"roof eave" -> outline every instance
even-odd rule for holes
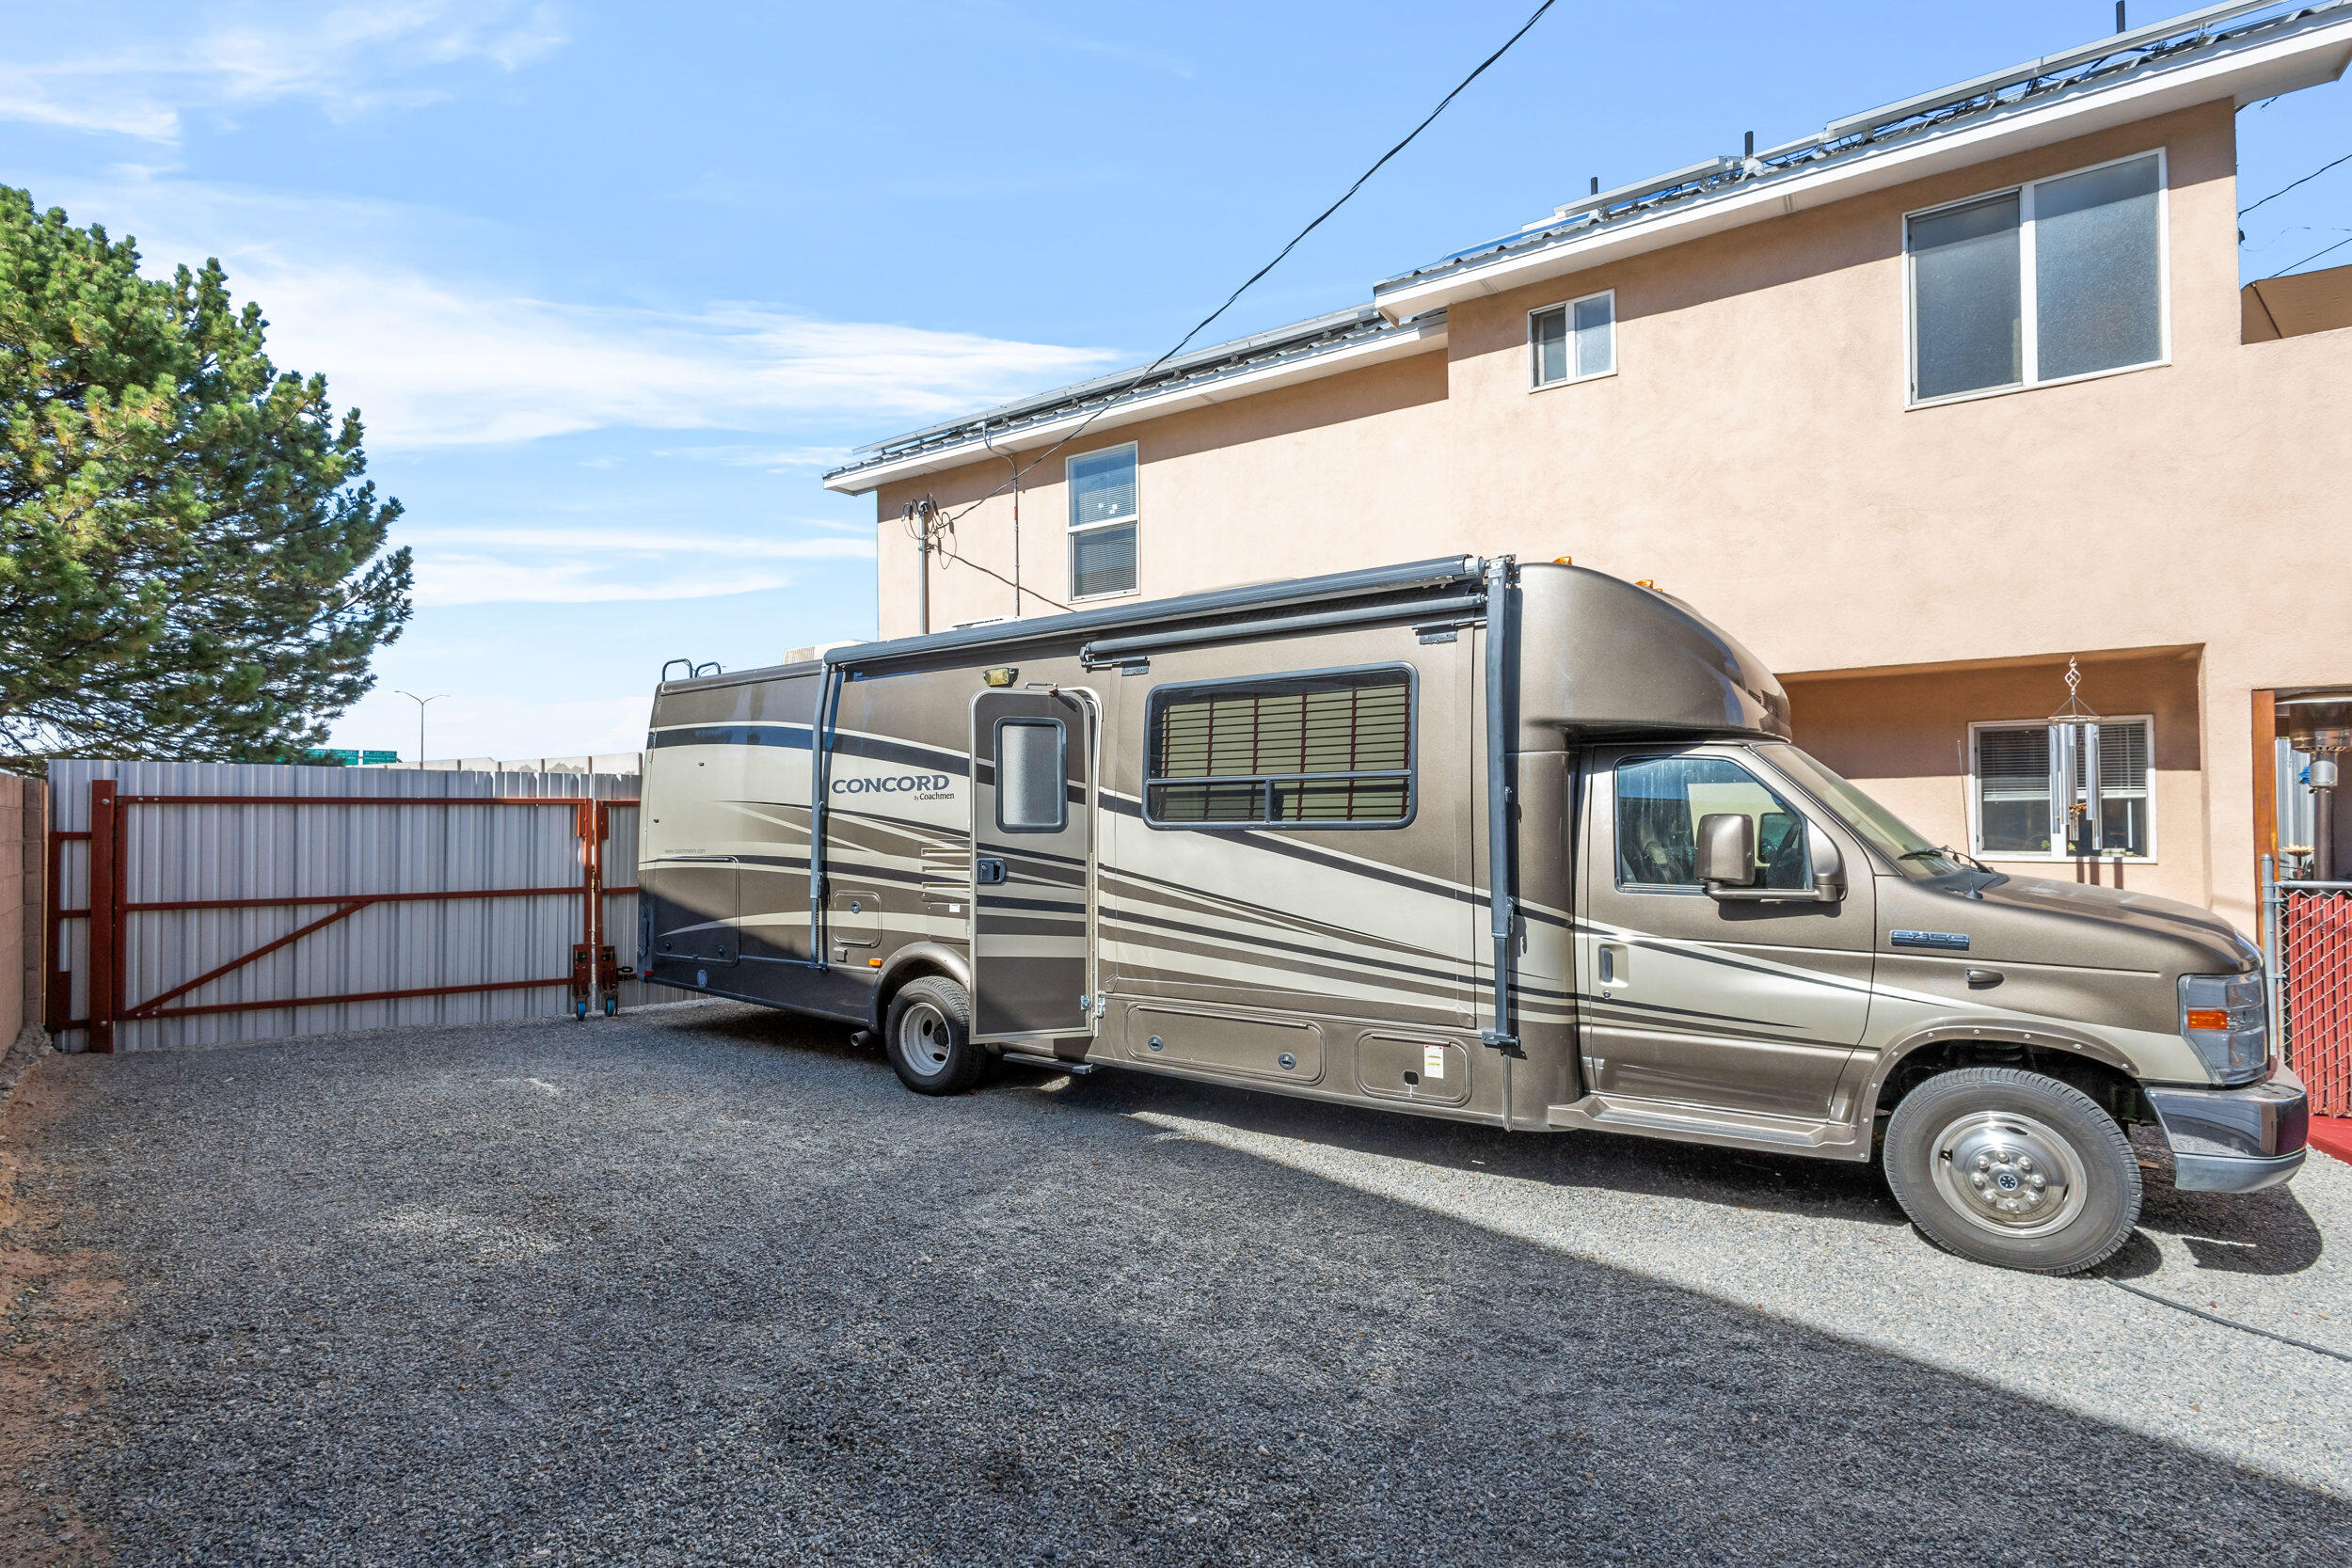
[[[1743,183],[1734,191],[1645,216],[1600,226],[1586,235],[1457,267],[1428,278],[1378,289],[1373,303],[1388,320],[1401,321],[1458,301],[1507,291],[1813,207],[2222,98],[2244,103],[2334,80],[2352,63],[2352,15],[2333,24],[2227,52],[2202,61],[2117,84],[2094,86],[1921,134],[1871,151]]]
[[[845,495],[865,495],[885,484],[1051,444],[1084,427],[1090,432],[1107,430],[1443,348],[1446,342],[1446,324],[1441,318],[1415,323],[1361,341],[1145,396],[1095,410],[1074,409],[1063,417],[1041,421],[987,439],[977,434],[968,439],[891,459],[841,469],[823,476],[825,488]]]

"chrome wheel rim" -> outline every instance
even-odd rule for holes
[[[1934,1180],[1947,1203],[1973,1226],[2013,1240],[2051,1234],[2074,1220],[2089,1200],[2085,1164],[2072,1144],[2049,1125],[2019,1112],[1974,1112],[1947,1123],[1934,1142],[1931,1158]]]
[[[920,1077],[935,1076],[944,1071],[948,1064],[952,1042],[947,1020],[940,1008],[930,1003],[918,1001],[911,1004],[903,1012],[898,1029],[898,1042],[902,1058]]]

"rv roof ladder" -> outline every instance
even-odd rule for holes
[[[1484,597],[1486,602],[1485,715],[1490,931],[1494,944],[1492,1025],[1481,1034],[1482,1042],[1509,1057],[1525,1056],[1517,1035],[1512,1031],[1511,981],[1516,916],[1514,863],[1510,829],[1514,800],[1508,774],[1514,716],[1510,677],[1513,666],[1511,598],[1515,571],[1514,558],[1503,556],[1486,562]],[[1504,1062],[1503,1124],[1510,1127],[1510,1066]]]
[[[825,866],[826,814],[834,735],[845,669],[839,664],[827,665],[811,738],[809,882],[810,901],[809,967],[822,972],[829,968],[823,922],[827,897]]]

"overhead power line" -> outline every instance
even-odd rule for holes
[[[1177,342],[1089,412],[1079,424],[1027,464],[1020,467],[1006,483],[963,507],[949,519],[950,523],[1017,484],[1020,479],[1077,437],[1099,417],[1184,349],[1203,330],[1222,316],[1247,291],[1279,265],[1300,243],[1338,211],[1388,163],[1402,152],[1446,110],[1456,98],[1515,46],[1557,2],[1543,0],[1518,29],[1465,76],[1405,137],[1382,154],[1335,200],[1296,233],[1272,258],[1246,279],[1216,308],[1186,332]]]
[[[2352,152],[2342,156],[2259,199],[2249,206],[2239,210],[2238,216],[2242,217],[2275,198],[2346,162],[2352,162]]]
[[[2280,277],[2311,261],[2352,244],[2352,237],[2347,237],[2304,258],[2260,280],[2266,281]]]

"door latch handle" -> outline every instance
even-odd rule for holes
[[[1967,985],[1974,989],[1987,989],[2001,984],[2005,976],[1999,971],[1978,968],[1969,968],[1964,971],[1964,978]]]
[[[975,862],[975,885],[997,885],[1005,883],[1008,879],[1008,867],[1005,860],[990,857],[979,857]]]

